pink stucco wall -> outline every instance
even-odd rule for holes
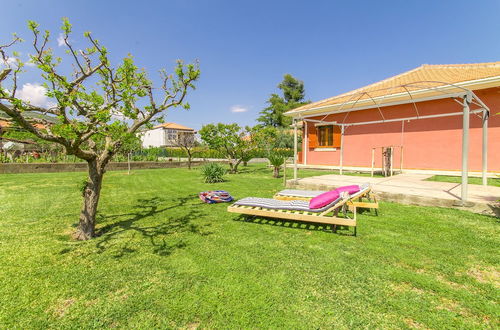
[[[344,166],[371,167],[371,148],[392,145],[396,146],[403,145],[404,151],[404,169],[461,170],[462,120],[461,115],[448,117],[397,122],[346,127],[344,138]],[[500,115],[494,115],[500,111],[500,88],[491,88],[474,92],[490,109],[492,114],[489,121],[488,134],[488,171],[500,172]],[[473,171],[481,171],[482,122],[478,115],[470,115],[470,134],[469,169]],[[371,121],[383,119],[378,109],[370,109],[356,112],[317,117],[313,119],[350,123]],[[462,111],[462,106],[452,99],[444,99],[419,103],[417,108],[420,115],[458,112]],[[324,165],[339,165],[340,159],[340,150],[332,151],[317,151],[313,148],[303,145],[303,152],[307,151],[307,164]],[[382,113],[386,119],[392,118],[411,117],[417,115],[413,104],[402,105],[381,108]],[[400,159],[400,151],[396,147],[394,158],[394,167],[399,169]],[[381,152],[378,148],[375,156],[377,168],[381,166]],[[314,125],[309,122],[308,131],[315,132]],[[476,105],[471,105],[471,110],[477,109]]]

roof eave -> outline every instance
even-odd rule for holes
[[[500,76],[494,76],[475,80],[467,81],[441,87],[429,89],[424,89],[412,92],[410,97],[407,93],[400,93],[383,96],[375,97],[371,99],[365,99],[361,101],[354,101],[315,107],[309,109],[299,110],[291,110],[283,114],[295,118],[301,118],[307,116],[334,112],[339,113],[371,109],[386,106],[392,106],[400,104],[405,104],[415,102],[420,102],[428,100],[445,98],[450,97],[454,97],[456,93],[445,94],[446,89],[452,89],[463,88],[465,94],[465,89],[476,90],[500,86]],[[439,94],[434,97],[425,97],[425,96],[436,92],[437,89]],[[377,104],[372,103],[375,101],[384,101]],[[356,104],[357,107],[347,108]]]

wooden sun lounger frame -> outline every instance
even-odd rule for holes
[[[376,214],[378,215],[379,204],[374,193],[370,187],[366,192],[355,197],[350,199],[347,203],[347,205],[352,206],[359,208],[365,208],[374,209]],[[288,196],[283,195],[279,195],[279,192],[273,196],[273,199],[282,200],[302,200],[309,201],[312,197]],[[363,198],[367,199],[369,201],[363,201]]]
[[[236,213],[248,215],[282,219],[299,221],[334,225],[333,226],[333,230],[335,233],[337,225],[354,227],[354,236],[356,236],[356,205],[349,206],[349,210],[353,215],[352,219],[348,217],[348,209],[350,198],[348,196],[325,211],[316,213],[314,212],[278,209],[273,209],[261,207],[240,205],[233,204],[227,207],[228,212]],[[341,210],[345,217],[338,217],[337,215]],[[333,216],[328,214],[333,213]]]

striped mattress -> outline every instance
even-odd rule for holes
[[[323,212],[330,208],[340,201],[341,199],[340,197],[331,203],[321,208],[315,209],[309,208],[309,201],[297,200],[292,200],[286,201],[269,198],[247,197],[235,202],[235,205],[258,207],[269,209],[278,209],[285,210],[302,211],[320,213],[318,212]]]
[[[277,193],[277,195],[284,196],[297,197],[312,198],[326,192],[327,191],[311,190],[304,190],[290,189],[286,189]]]

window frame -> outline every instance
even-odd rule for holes
[[[330,124],[331,125],[320,125],[316,127],[317,131],[317,147],[320,148],[334,148],[335,143],[334,145],[335,140],[334,135],[334,125]],[[331,143],[331,144],[327,143],[329,138],[328,133],[325,139],[326,144],[322,145],[323,141],[322,136],[324,134],[323,131],[330,131]]]

